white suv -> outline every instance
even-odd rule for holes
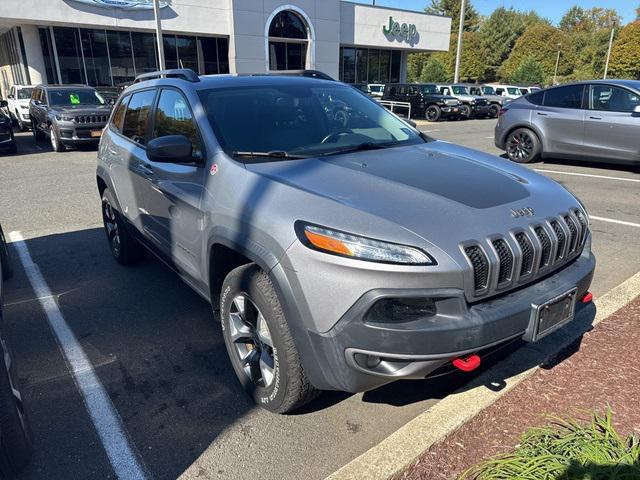
[[[31,125],[31,120],[29,112],[29,104],[33,88],[32,86],[15,85],[11,87],[10,92],[7,98],[8,106],[7,108],[11,118],[18,123],[21,130],[27,130]]]
[[[496,94],[507,98],[511,100],[521,97],[523,93],[520,87],[514,85],[494,84],[489,84],[485,86],[493,87]]]

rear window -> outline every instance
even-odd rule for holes
[[[146,145],[146,137],[149,115],[156,94],[156,90],[148,90],[132,94],[131,98],[128,105],[124,119],[124,125],[122,131],[124,135],[140,145]]]
[[[583,85],[570,85],[568,86],[559,87],[546,90],[544,98],[544,106],[558,108],[581,109],[582,101],[584,87]]]

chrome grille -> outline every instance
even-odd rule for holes
[[[463,241],[462,249],[469,262],[473,279],[473,297],[487,296],[500,291],[527,283],[558,268],[580,255],[588,235],[588,225],[586,217],[580,210],[574,209],[547,220],[543,223],[537,223],[507,235],[493,236],[482,241]]]
[[[89,124],[106,123],[108,116],[106,115],[82,115],[74,117],[75,123],[82,124]]]

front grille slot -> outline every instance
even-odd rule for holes
[[[579,240],[578,235],[578,229],[573,220],[570,216],[563,216],[564,220],[568,227],[570,232],[569,249],[569,253],[575,252]]]
[[[519,245],[520,249],[522,253],[522,261],[520,271],[520,276],[528,275],[532,272],[534,257],[534,248],[531,242],[528,237],[524,232],[519,232],[521,233],[516,234],[516,239]]]
[[[465,252],[471,263],[473,268],[474,280],[474,289],[477,291],[487,288],[489,275],[489,263],[485,254],[479,246],[470,246],[465,248]]]
[[[566,236],[564,231],[561,227],[558,221],[551,221],[551,225],[558,240],[558,244],[557,251],[555,257],[555,262],[562,258],[564,250],[566,243]]]
[[[541,244],[542,250],[539,264],[539,268],[542,268],[550,264],[549,263],[551,254],[551,241],[546,231],[541,227],[536,227],[534,230]]]
[[[107,123],[107,115],[84,115],[75,117],[75,122],[79,124],[86,124]]]
[[[499,239],[492,242],[499,259],[498,284],[502,284],[506,282],[510,279],[514,261],[513,255],[505,240]]]
[[[578,210],[574,210],[573,212],[578,219],[580,223],[582,228],[579,242],[579,246],[583,245],[587,235],[588,229],[588,224],[586,219],[582,213]]]

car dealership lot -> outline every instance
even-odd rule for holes
[[[209,306],[158,261],[150,258],[134,268],[122,268],[112,260],[101,227],[99,201],[95,185],[95,151],[87,150],[53,154],[46,143],[35,146],[30,133],[18,135],[19,156],[0,156],[0,217],[6,233],[20,231],[64,318],[90,360],[117,411],[131,443],[153,478],[174,478],[183,473],[189,478],[322,478],[372,446],[463,383],[460,377],[445,381],[404,382],[362,395],[328,393],[293,416],[276,416],[253,406],[239,386],[229,363],[218,325],[212,321]],[[7,284],[6,337],[14,350],[36,437],[36,454],[22,478],[103,478],[114,475],[100,442],[36,297],[13,249],[16,277]],[[623,167],[549,161],[531,166],[561,182],[581,198],[592,216],[640,225],[640,177],[637,170]],[[592,290],[598,296],[640,270],[640,227],[592,219],[595,252],[599,263]],[[500,155],[493,145],[493,119],[429,124],[421,122],[421,128],[432,136]]]

